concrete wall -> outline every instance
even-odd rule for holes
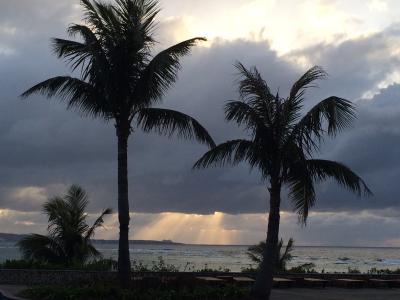
[[[0,271],[0,284],[17,284],[24,285],[47,284],[64,284],[83,283],[97,281],[117,281],[117,272],[93,271],[85,271],[63,270],[4,270],[4,269]]]
[[[97,281],[105,281],[110,282],[117,281],[118,277],[117,272],[99,271],[56,270],[36,270],[32,269],[24,270],[11,269],[13,270],[0,269],[0,284],[36,285],[37,284],[59,284],[63,285],[80,283],[79,284],[89,283]],[[276,277],[280,277],[296,279],[297,278],[311,277],[323,279],[329,279],[348,278],[366,280],[371,278],[390,279],[400,280],[400,275],[381,275],[359,274],[326,274],[286,274],[276,275]],[[162,272],[158,273],[154,272],[147,272],[145,273],[135,273],[135,276],[155,277],[166,276],[176,276],[178,275],[187,277],[224,275],[233,276],[245,276],[254,277],[255,274],[237,273],[223,273],[179,272]]]

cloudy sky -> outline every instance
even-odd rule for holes
[[[366,180],[376,196],[367,199],[357,198],[330,182],[318,186],[318,201],[306,227],[299,226],[291,205],[284,196],[282,219],[282,237],[293,237],[298,245],[400,246],[400,41],[400,2],[393,0],[294,0],[202,0],[163,0],[157,37],[163,47],[193,36],[207,36],[209,41],[197,47],[190,57],[185,58],[178,82],[166,96],[163,106],[180,110],[194,116],[208,129],[217,142],[244,135],[236,126],[225,122],[222,107],[227,100],[237,99],[236,76],[233,65],[237,59],[248,66],[256,65],[272,88],[283,95],[294,81],[311,66],[320,65],[330,73],[329,79],[307,95],[309,105],[332,94],[355,101],[358,111],[358,118],[353,127],[334,140],[326,141],[321,157],[342,161],[350,166]],[[64,192],[71,183],[79,183],[91,195],[90,214],[95,214],[107,206],[116,209],[116,140],[113,125],[83,118],[74,111],[65,111],[65,104],[36,97],[21,101],[17,96],[34,83],[52,76],[68,74],[69,70],[52,55],[49,43],[50,37],[64,37],[67,25],[82,19],[78,0],[0,0],[0,232],[18,233],[45,232],[46,220],[41,212],[41,206],[49,196]],[[218,244],[251,244],[263,239],[266,231],[267,192],[257,172],[250,173],[246,165],[230,168],[192,171],[191,166],[207,148],[196,143],[135,132],[130,141],[129,161],[130,198],[132,222],[131,239],[171,239],[180,242]],[[106,227],[98,233],[97,238],[118,238],[117,219],[115,215],[108,219]]]

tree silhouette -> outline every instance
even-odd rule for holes
[[[86,223],[87,215],[85,211],[89,202],[86,192],[79,186],[74,185],[70,187],[65,195],[61,197],[57,196],[50,199],[43,205],[43,210],[48,217],[48,235],[32,234],[25,237],[17,243],[25,259],[29,259],[56,264],[69,266],[75,263],[84,264],[88,259],[101,256],[100,254],[91,243],[91,238],[95,235],[95,230],[103,225],[104,221],[104,216],[111,213],[111,209],[106,209],[102,213],[95,221],[91,227]]]
[[[282,272],[286,270],[286,266],[288,262],[293,258],[291,254],[294,249],[294,242],[293,238],[290,238],[285,248],[283,244],[283,239],[281,238],[278,243],[277,248],[277,255],[275,263],[274,270],[278,272]],[[250,246],[247,251],[248,257],[260,267],[266,246],[266,242],[262,241],[256,245]]]
[[[191,48],[205,38],[193,38],[177,44],[153,56],[151,51],[156,43],[154,36],[156,26],[155,19],[159,12],[158,0],[115,0],[114,4],[92,0],[81,0],[85,15],[85,24],[74,24],[68,27],[68,32],[72,38],[79,36],[80,40],[68,40],[56,38],[52,40],[54,52],[66,61],[73,71],[80,72],[80,77],[60,76],[43,81],[23,93],[23,97],[38,93],[51,97],[55,96],[67,102],[68,108],[74,108],[86,115],[101,118],[106,121],[113,120],[118,140],[118,213],[120,228],[118,265],[121,285],[127,288],[130,278],[130,266],[128,234],[129,230],[128,171],[127,165],[128,138],[137,128],[147,132],[153,131],[169,136],[175,133],[180,137],[194,139],[210,146],[214,145],[213,140],[205,129],[192,117],[177,111],[153,107],[161,101],[164,94],[176,80],[180,65],[179,59],[188,54]]]
[[[280,218],[281,189],[284,184],[289,188],[289,196],[292,201],[301,221],[305,223],[310,209],[314,205],[316,198],[314,187],[316,183],[332,178],[341,185],[360,195],[363,191],[367,194],[372,194],[362,179],[349,168],[343,164],[338,162],[313,158],[313,154],[319,152],[321,143],[326,135],[333,137],[349,125],[355,117],[355,109],[351,102],[337,97],[330,97],[320,102],[303,115],[304,96],[307,89],[314,86],[315,81],[326,77],[325,71],[319,67],[314,67],[310,69],[294,83],[287,98],[282,98],[278,95],[273,95],[269,87],[256,68],[248,69],[239,62],[236,66],[241,76],[239,87],[240,101],[231,101],[226,104],[225,111],[227,121],[234,121],[248,133],[249,139],[231,140],[218,145],[206,153],[195,163],[194,168],[203,168],[215,166],[234,165],[244,161],[248,163],[250,167],[258,169],[268,186],[270,204],[266,245],[261,266],[253,291],[254,296],[264,299],[269,299],[272,284],[274,264],[276,260]]]

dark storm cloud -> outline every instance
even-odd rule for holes
[[[40,205],[47,196],[63,191],[69,184],[78,183],[88,189],[92,199],[91,210],[96,211],[108,206],[116,208],[116,141],[113,125],[96,120],[81,118],[76,112],[64,110],[66,105],[36,97],[22,101],[17,96],[32,84],[51,76],[69,73],[61,62],[51,55],[48,39],[53,36],[64,36],[67,24],[79,20],[79,14],[74,7],[77,1],[38,1],[28,4],[24,1],[1,1],[0,28],[1,47],[11,50],[0,55],[0,207],[24,211],[40,210]],[[238,78],[233,64],[237,59],[249,66],[256,64],[273,90],[285,95],[291,83],[304,71],[290,61],[295,57],[305,57],[310,63],[323,65],[331,75],[328,81],[322,83],[320,89],[312,91],[310,102],[333,94],[355,100],[368,91],[376,88],[379,82],[398,67],[398,60],[392,56],[392,47],[397,44],[398,28],[394,26],[381,33],[364,38],[345,42],[337,46],[320,45],[281,57],[271,50],[267,42],[235,41],[214,41],[210,47],[197,48],[191,56],[182,61],[184,68],[176,85],[165,98],[164,107],[176,108],[194,116],[207,127],[218,142],[244,135],[234,124],[225,124],[222,107],[227,100],[238,98],[234,81]],[[231,213],[262,212],[266,209],[267,192],[256,171],[250,174],[246,166],[192,172],[191,166],[207,148],[192,142],[188,142],[135,132],[131,138],[129,155],[130,197],[132,206],[136,212],[159,212],[166,211],[204,213],[219,211]],[[397,206],[396,197],[399,193],[396,179],[398,175],[399,123],[396,113],[400,87],[393,86],[370,101],[358,101],[359,119],[354,128],[328,145],[322,156],[344,161],[364,177],[376,194],[375,198],[358,200],[329,183],[319,187],[319,210],[347,210]],[[44,196],[33,199],[20,197],[15,198],[16,192],[25,187],[45,188]]]
[[[326,151],[328,158],[339,160],[344,162],[362,175],[376,196],[370,198],[358,199],[351,195],[337,189],[331,184],[322,185],[320,195],[322,200],[318,207],[322,209],[339,210],[347,209],[395,207],[400,207],[399,197],[400,193],[400,188],[398,184],[398,179],[400,175],[400,85],[393,85],[382,91],[371,100],[358,102],[359,119],[355,124],[354,128],[350,130],[339,139],[339,143],[329,143],[330,151]]]

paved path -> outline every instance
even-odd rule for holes
[[[400,289],[350,289],[338,288],[312,289],[293,288],[289,289],[273,289],[272,294],[271,300],[400,300]]]
[[[15,300],[25,300],[25,299],[18,297],[14,296],[16,295],[21,291],[27,288],[25,287],[27,286],[15,285],[0,285],[0,293],[7,297],[8,298]]]

